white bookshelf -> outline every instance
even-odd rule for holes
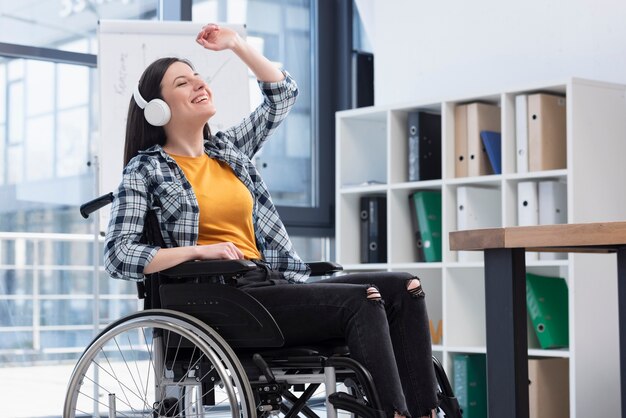
[[[568,80],[512,88],[506,91],[461,98],[445,98],[438,102],[416,102],[396,106],[374,107],[343,111],[336,114],[336,229],[337,259],[347,271],[409,271],[421,278],[427,295],[427,304],[431,320],[443,320],[443,339],[432,347],[451,375],[452,356],[456,353],[485,353],[484,269],[481,261],[459,262],[455,251],[449,251],[448,233],[456,230],[456,188],[467,185],[497,188],[501,193],[502,226],[517,225],[517,182],[529,180],[558,180],[567,184],[568,223],[626,220],[626,86],[574,78]],[[568,357],[570,376],[570,417],[618,416],[620,412],[616,266],[614,255],[569,254],[566,260],[537,260],[528,262],[527,271],[539,274],[564,277],[568,281],[569,301],[569,349],[543,350],[530,342],[529,357]],[[515,95],[551,91],[566,96],[567,168],[558,170],[522,173],[516,172],[515,137]],[[474,101],[496,104],[501,108],[502,156],[502,175],[456,178],[454,159],[455,105]],[[428,110],[442,115],[442,179],[408,183],[408,151],[407,114],[416,110]],[[442,190],[443,261],[436,263],[416,263],[408,197],[411,192],[423,189]],[[359,198],[373,194],[385,194],[387,198],[387,263],[360,264],[360,241]]]

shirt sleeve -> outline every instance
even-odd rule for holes
[[[104,267],[108,274],[114,278],[133,280],[144,280],[143,269],[153,258],[160,247],[145,245],[140,243],[144,225],[145,216],[148,210],[148,196],[145,176],[136,170],[125,170],[122,182],[117,191],[112,204],[111,217],[105,239],[104,252]]]
[[[251,159],[259,150],[267,139],[274,131],[279,124],[284,120],[295,103],[298,93],[297,84],[287,71],[281,70],[286,77],[278,82],[266,82],[258,81],[264,98],[263,102],[247,117],[239,124],[223,132],[218,132],[215,136],[227,138],[238,148]]]

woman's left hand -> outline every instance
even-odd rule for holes
[[[241,38],[239,37],[238,33],[231,29],[230,28],[222,27],[216,24],[209,24],[204,26],[197,36],[196,41],[205,48],[210,50],[217,51],[228,49],[233,49]]]

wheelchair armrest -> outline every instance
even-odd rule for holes
[[[181,278],[202,276],[221,275],[234,275],[244,273],[258,268],[256,264],[251,261],[239,259],[240,260],[200,260],[185,262],[165,270],[159,272],[160,276]]]
[[[162,271],[159,274],[166,277],[195,277],[201,275],[232,275],[244,273],[259,268],[256,264],[248,260],[198,260],[186,262]],[[311,268],[311,276],[317,276],[329,274],[344,270],[340,264],[332,262],[310,262],[306,264]]]
[[[332,262],[308,262],[306,263],[311,270],[311,276],[318,276],[330,274],[335,272],[342,271],[343,267],[340,264]]]

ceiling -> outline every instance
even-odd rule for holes
[[[155,15],[158,0],[0,0],[0,42],[41,47],[46,47],[76,50],[72,47],[64,48],[63,44],[82,39],[92,37],[95,33],[98,21],[102,19],[127,19],[148,18]],[[95,52],[84,50],[75,52]]]

